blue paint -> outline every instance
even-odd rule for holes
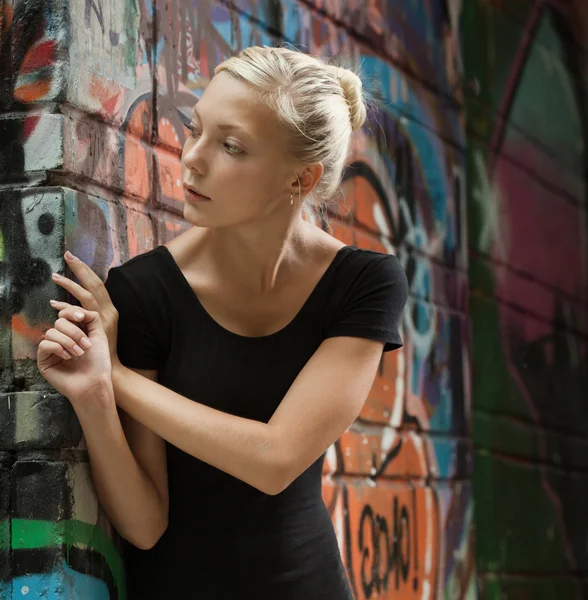
[[[414,91],[409,87],[406,94],[398,93],[396,100],[391,97],[391,89],[401,90],[407,84],[402,74],[379,58],[365,55],[360,59],[367,83],[374,82],[378,89],[373,91],[380,96],[379,100],[384,104],[383,109],[393,114],[396,118],[407,117],[404,126],[415,154],[419,157],[419,161],[427,195],[431,200],[433,214],[436,222],[444,222],[447,210],[447,200],[450,195],[449,179],[445,162],[445,149],[439,137],[434,133],[438,125],[431,117],[428,107],[424,106]]]
[[[62,600],[66,598],[70,600],[110,600],[109,592],[105,583],[91,576],[74,571],[64,561],[59,568],[50,573],[45,574],[33,574],[13,579],[12,584],[12,600]]]
[[[0,600],[11,600],[11,590],[12,588],[11,583],[1,582],[0,580]]]
[[[455,466],[455,449],[455,440],[434,438],[433,443],[435,458],[437,465],[437,476],[446,479],[454,476]]]

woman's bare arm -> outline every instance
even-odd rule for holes
[[[375,378],[385,342],[355,337],[333,337],[325,340],[306,364],[280,403],[268,424],[228,414],[182,396],[124,367],[116,356],[116,334],[118,314],[103,283],[87,265],[66,253],[66,260],[81,284],[64,277],[56,279],[60,286],[79,300],[86,312],[85,319],[103,328],[104,336],[109,340],[112,368],[112,385],[116,393],[116,404],[137,421],[162,438],[187,453],[269,494],[278,494],[315,461],[352,423],[360,412]],[[60,318],[75,322],[76,306],[55,302]]]
[[[76,403],[75,408],[83,430],[89,453],[93,479],[99,501],[109,519],[120,535],[139,548],[147,549],[153,546],[167,528],[168,506],[168,496],[165,443],[160,437],[124,413],[118,414],[112,384],[107,383],[95,388],[84,402]],[[136,371],[137,375],[156,382],[157,376],[156,371]]]
[[[351,424],[359,413],[373,383],[382,354],[383,343],[365,339],[337,337],[325,340],[298,376],[269,422],[265,423],[228,414],[182,396],[158,384],[140,377],[118,363],[113,364],[112,379],[119,406],[162,438],[189,454],[269,494],[278,494],[315,461]]]

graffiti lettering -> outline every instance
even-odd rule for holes
[[[371,598],[374,591],[379,595],[385,593],[389,588],[391,573],[394,577],[394,587],[397,591],[408,582],[411,566],[411,547],[416,543],[410,539],[415,528],[411,528],[411,519],[408,508],[405,504],[400,503],[398,497],[394,496],[392,500],[391,528],[386,517],[376,513],[369,504],[364,507],[360,520],[358,543],[362,559],[361,568],[361,582],[365,598]],[[416,591],[418,585],[418,580],[416,575],[413,582]],[[413,566],[415,569],[417,565],[415,559]]]
[[[98,5],[94,0],[86,0],[85,11],[85,23],[86,27],[89,27],[91,23],[91,14],[93,10],[95,13],[103,33],[104,33],[104,20],[103,16],[102,7]]]

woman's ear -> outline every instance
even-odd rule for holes
[[[296,197],[299,193],[301,197],[311,193],[318,183],[324,171],[324,168],[322,164],[318,163],[319,164],[310,165],[304,168],[304,170],[296,174],[296,178],[291,182],[292,192]]]

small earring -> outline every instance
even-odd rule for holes
[[[290,204],[293,205],[294,201],[294,197],[292,192],[290,198]]]

